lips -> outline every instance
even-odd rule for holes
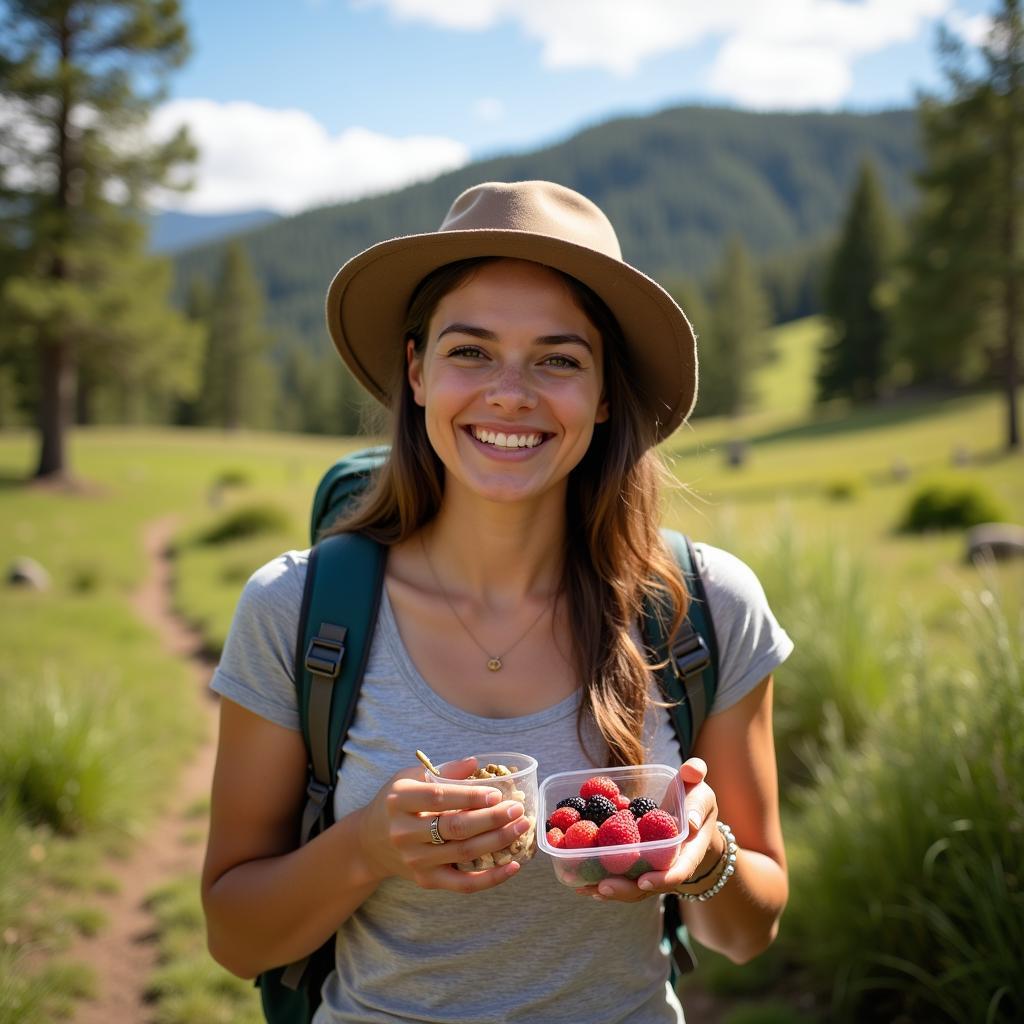
[[[540,445],[547,435],[541,432],[533,431],[500,431],[473,425],[467,428],[474,438],[482,443],[487,444],[500,449],[511,450],[526,448],[531,449]]]

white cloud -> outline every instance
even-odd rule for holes
[[[598,68],[624,77],[635,72],[644,60],[708,43],[722,43],[711,71],[711,85],[723,98],[763,106],[833,106],[840,102],[852,83],[852,65],[856,58],[917,37],[923,28],[950,11],[954,0],[719,0],[710,4],[684,3],[676,0],[535,0],[360,0],[361,5],[385,6],[397,20],[416,20],[453,30],[480,31],[515,22],[525,35],[540,42],[542,63],[549,68]]]
[[[309,114],[295,109],[277,111],[246,102],[219,103],[204,99],[174,100],[155,110],[150,129],[154,138],[166,138],[184,122],[201,154],[190,175],[196,182],[192,192],[154,197],[159,206],[199,213],[268,208],[284,213],[293,213],[312,206],[351,199],[399,187],[463,165],[470,158],[467,147],[451,139],[435,136],[390,137],[357,126],[333,136]]]
[[[989,15],[981,14],[970,16],[958,11],[953,11],[948,19],[950,29],[969,46],[978,47],[986,42],[993,25],[993,20]]]

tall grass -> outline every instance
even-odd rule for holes
[[[1012,624],[997,593],[985,587],[966,599],[963,627],[974,637],[975,659],[970,669],[956,670],[931,659],[921,637],[905,641],[904,670],[872,728],[865,732],[857,749],[837,743],[817,769],[817,786],[805,794],[791,847],[792,901],[783,932],[831,993],[834,1019],[1007,1022],[1024,1020],[1024,979],[1020,970],[1024,934],[1024,616]]]

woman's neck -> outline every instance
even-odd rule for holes
[[[509,504],[468,499],[457,487],[447,490],[439,515],[422,530],[422,540],[430,562],[448,590],[472,597],[495,610],[515,607],[526,597],[552,597],[559,589],[564,561],[565,517],[565,493],[548,494],[537,502]]]

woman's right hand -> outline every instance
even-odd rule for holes
[[[507,847],[530,827],[521,802],[503,799],[499,790],[481,786],[462,786],[442,780],[424,781],[422,766],[397,772],[361,812],[359,832],[366,867],[377,881],[396,875],[427,889],[440,889],[468,893],[490,889],[518,873],[518,861],[477,871],[461,871],[452,866]],[[453,780],[468,775],[477,766],[473,757],[450,765]],[[430,824],[436,815],[443,844],[432,842]]]

